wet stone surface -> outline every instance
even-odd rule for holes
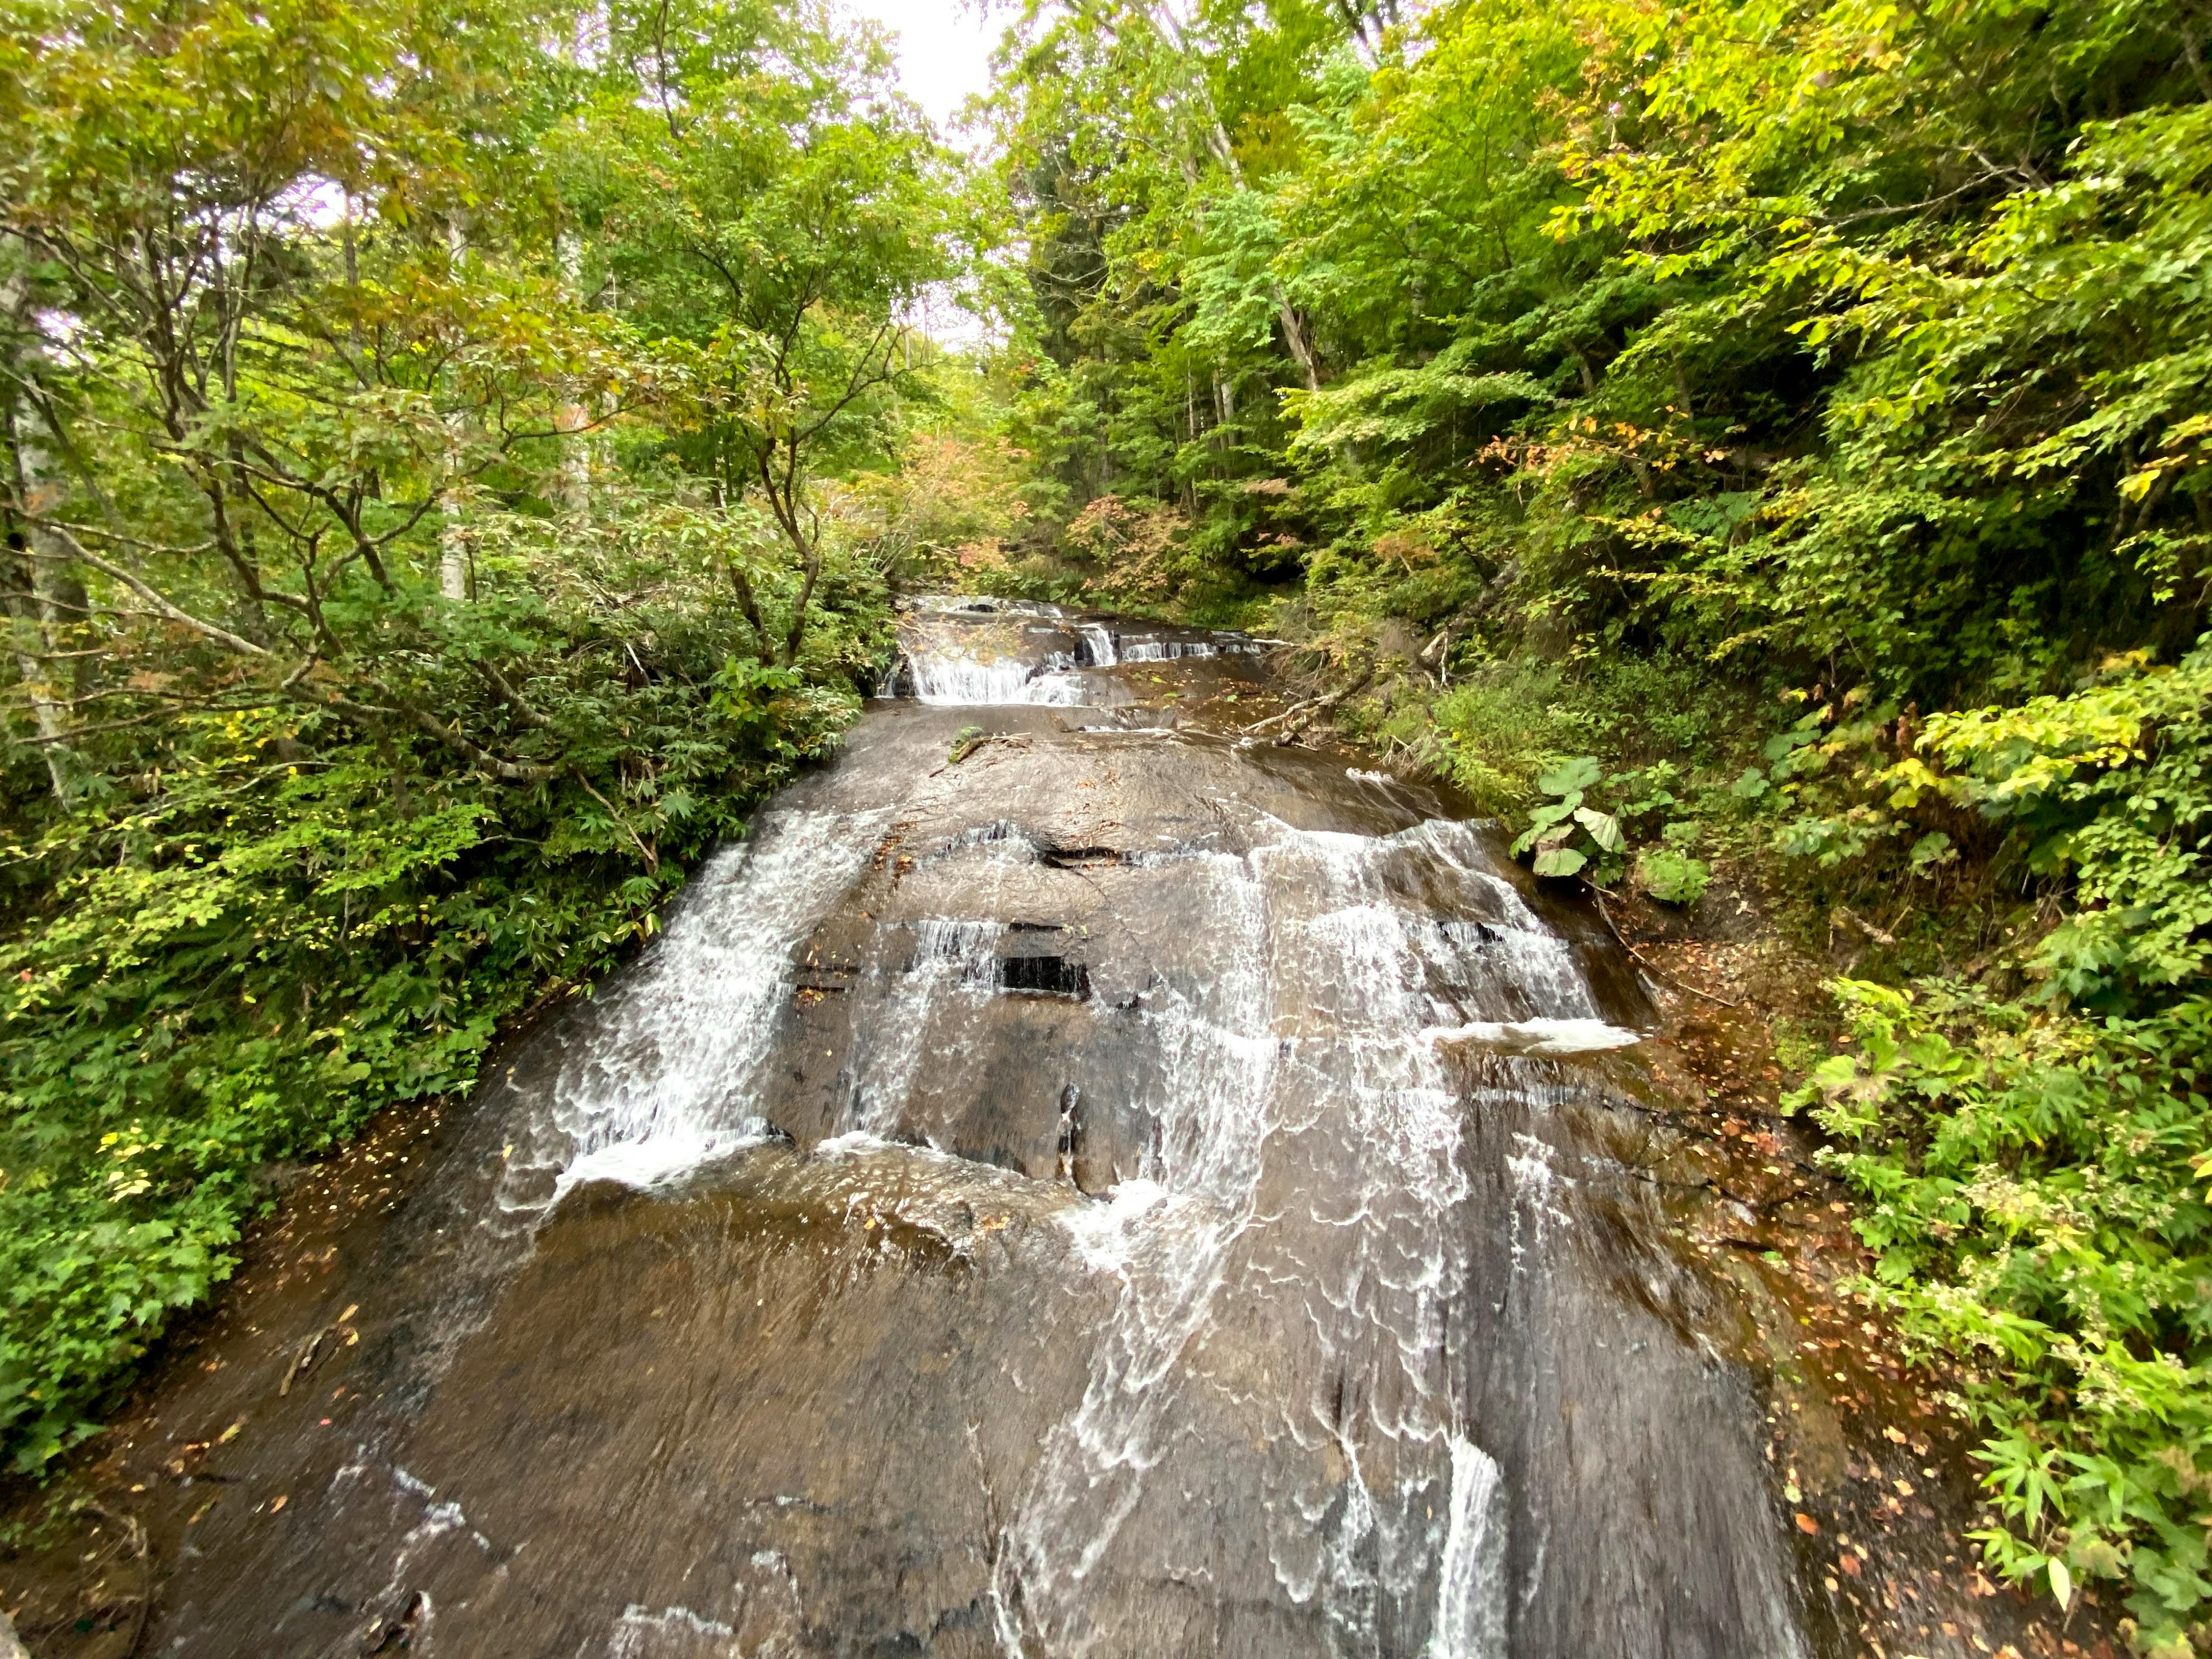
[[[1787,1491],[1847,1483],[1881,1444],[1873,1416],[1849,1427],[1787,1334],[1811,1319],[1725,1240],[1744,1160],[1686,1127],[1696,1105],[1652,1032],[1661,1010],[1596,917],[1536,892],[1491,835],[1430,790],[1239,731],[1278,706],[1254,641],[990,602],[935,601],[908,616],[900,698],[873,704],[839,760],[763,809],[750,836],[701,868],[655,947],[614,982],[518,1037],[449,1125],[389,1132],[408,1179],[371,1205],[300,1198],[284,1224],[284,1271],[257,1274],[173,1359],[100,1462],[118,1588],[88,1589],[83,1541],[10,1564],[41,1653],[301,1656],[1222,1655],[1559,1659],[1990,1652],[2022,1630],[1937,1572],[1910,1621],[1838,1613],[1836,1546],[1811,1550]],[[1940,1557],[1950,1519],[1888,1517]]]

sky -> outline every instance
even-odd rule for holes
[[[944,131],[969,94],[984,90],[988,82],[988,56],[1005,25],[1005,16],[988,20],[973,0],[843,0],[848,10],[881,21],[897,33],[901,84]]]
[[[988,20],[975,0],[842,0],[848,11],[881,21],[896,33],[901,85],[925,110],[946,141],[958,149],[969,142],[951,128],[952,120],[969,94],[985,90],[989,82],[988,58],[1006,23],[1005,14]],[[988,331],[980,319],[955,305],[949,292],[936,289],[910,310],[908,321],[949,348],[972,348],[982,343]]]

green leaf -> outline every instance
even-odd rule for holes
[[[1945,865],[1956,862],[1958,855],[1948,836],[1942,831],[1933,831],[1919,838],[1911,848],[1909,857],[1911,868],[1916,874],[1925,874]]]
[[[1602,770],[1601,763],[1594,757],[1581,757],[1571,759],[1539,777],[1536,787],[1547,793],[1557,796],[1566,796],[1588,788],[1600,779]]]
[[[1588,860],[1583,854],[1570,848],[1556,848],[1538,854],[1534,864],[1534,872],[1540,876],[1557,878],[1572,877],[1583,870]]]
[[[1585,829],[1600,848],[1607,853],[1620,853],[1626,843],[1619,822],[1613,816],[1587,807],[1577,809],[1574,814],[1575,820]]]

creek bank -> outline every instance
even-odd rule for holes
[[[2112,1659],[2125,1650],[2092,1593],[2079,1596],[2069,1615],[1984,1572],[1966,1534],[1996,1522],[1978,1494],[1978,1435],[1946,1402],[1951,1384],[1941,1365],[1908,1362],[1896,1330],[1847,1287],[1875,1264],[1852,1230],[1850,1194],[1814,1160],[1820,1139],[1807,1121],[1778,1113],[1779,1097],[1795,1080],[1778,1049],[1777,1026],[1815,1030],[1829,1016],[1822,986],[1850,964],[1808,956],[1768,921],[1756,891],[1723,878],[1686,912],[1632,894],[1608,902],[1622,943],[1656,971],[1647,981],[1659,1019],[1656,1063],[1696,1197],[1683,1211],[1684,1235],[1699,1255],[1739,1285],[1753,1330],[1738,1358],[1763,1376],[1770,1464],[1779,1474],[1813,1616],[1845,1650],[1893,1655],[1958,1651],[2058,1659]]]

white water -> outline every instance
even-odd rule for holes
[[[1212,1405],[1194,1379],[1238,1351],[1254,1307],[1274,1304],[1263,1335],[1283,1383],[1241,1401],[1238,1417],[1284,1443],[1270,1458],[1264,1548],[1280,1589],[1324,1613],[1348,1651],[1372,1651],[1387,1608],[1431,1623],[1431,1659],[1504,1659],[1504,1498],[1496,1466],[1467,1441],[1445,1365],[1444,1315],[1462,1273],[1461,1102],[1433,1044],[1407,1039],[1425,1029],[1460,1029],[1530,984],[1565,1018],[1537,1022],[1537,1036],[1601,1028],[1571,955],[1493,872],[1468,826],[1431,822],[1391,838],[1300,831],[1283,826],[1246,858],[1193,851],[1146,859],[1179,927],[1206,939],[1207,971],[1148,992],[1144,1024],[1164,1058],[1160,1097],[1144,1103],[1161,1127],[1159,1151],[1142,1177],[1064,1215],[1077,1263],[1115,1283],[1081,1407],[1055,1431],[1018,1508],[1000,1596],[1002,1650],[1012,1656],[1032,1638],[1055,1656],[1112,1650],[1118,1638],[1096,1590],[1104,1577],[1140,1574],[1148,1540],[1133,1519],[1156,1494],[1148,1479],[1181,1436],[1201,1434]],[[1435,921],[1437,884],[1446,908],[1494,920]]]
[[[1097,623],[1079,623],[1078,630],[1088,643],[1093,665],[1100,667],[1114,666],[1120,659],[1117,650],[1116,637],[1110,629]]]
[[[1463,1042],[1511,1053],[1542,1055],[1564,1055],[1601,1051],[1632,1046],[1644,1040],[1641,1033],[1592,1018],[1535,1018],[1516,1021],[1474,1021],[1451,1027],[1431,1027],[1422,1036],[1430,1042]]]
[[[696,876],[656,949],[605,1002],[607,1015],[562,1064],[545,1111],[533,1115],[533,1142],[510,1155],[501,1196],[503,1207],[533,1218],[579,1182],[605,1178],[642,1188],[663,1184],[704,1162],[758,1143],[768,1128],[755,1114],[759,1073],[773,1049],[779,1012],[793,991],[793,951],[862,872],[891,817],[883,811],[854,813],[789,811],[761,815],[751,839],[717,852]],[[555,1174],[549,1200],[542,1176]]]
[[[1194,640],[1118,633],[1103,623],[1079,621],[1059,607],[1036,603],[994,602],[988,611],[969,614],[975,601],[918,602],[900,632],[906,680],[917,701],[934,706],[1076,706],[1119,699],[1112,684],[1090,677],[1092,672],[1126,663],[1163,663],[1259,651],[1259,644],[1232,634]],[[1039,649],[1040,634],[1057,647]],[[1016,628],[1017,618],[1036,619]],[[894,672],[885,688],[900,677]]]
[[[908,963],[890,963],[882,978],[888,981],[880,1016],[854,1032],[853,1070],[855,1128],[873,1134],[887,1133],[896,1127],[924,1057],[924,1050],[939,1005],[951,998],[978,1006],[994,994],[998,944],[1005,926],[995,920],[962,920],[939,917],[922,920],[914,927],[914,953]]]
[[[1213,642],[1204,641],[1166,641],[1152,638],[1130,638],[1124,635],[1120,643],[1121,660],[1128,663],[1163,662],[1187,659],[1210,659],[1220,655],[1220,647]]]
[[[1508,1659],[1504,1613],[1507,1597],[1504,1487],[1498,1463],[1469,1442],[1455,1435],[1450,1443],[1450,1498],[1448,1528],[1438,1574],[1437,1609],[1426,1659]]]
[[[996,706],[1014,705],[1079,706],[1087,700],[1087,693],[1079,676],[1069,672],[1041,672],[1038,665],[1016,657],[981,660],[929,655],[909,661],[916,699],[927,704],[946,706]]]
[[[798,798],[897,805],[849,813],[783,807],[702,869],[655,948],[602,999],[544,1032],[504,1111],[471,1126],[472,1171],[498,1153],[505,1228],[454,1228],[453,1252],[504,1261],[441,1275],[406,1338],[426,1357],[396,1374],[430,1429],[404,1443],[347,1465],[350,1527],[298,1547],[351,1602],[475,1651],[508,1620],[507,1646],[619,1659],[720,1659],[846,1645],[1069,1659],[1206,1652],[1509,1659],[1509,1627],[1525,1653],[1802,1659],[1783,1574],[1760,1565],[1771,1505],[1721,1391],[1653,1387],[1668,1288],[1613,1231],[1626,1209],[1608,1166],[1602,1073],[1553,1062],[1639,1041],[1601,1018],[1575,951],[1533,914],[1470,825],[1431,820],[1390,836],[1323,832],[1264,817],[1165,746],[1039,740],[988,809],[1022,817],[976,823],[970,773],[928,782],[956,718],[878,711],[878,745]],[[1099,989],[1089,1005],[999,1000],[1000,951],[1059,930]],[[589,1212],[539,1231],[559,1195],[589,1180],[696,1193],[713,1164],[714,1197]],[[1314,820],[1368,823],[1386,779],[1353,776],[1311,791]],[[1071,872],[1040,855],[1081,836],[1158,849]],[[1031,684],[923,654],[920,679],[1027,694]],[[428,1389],[453,1346],[489,1324],[495,1344],[457,1388]],[[1597,1332],[1617,1315],[1655,1340],[1650,1357],[1616,1360]],[[795,996],[808,940],[818,940],[836,996]],[[497,1549],[401,1460],[496,1522]],[[1639,1273],[1650,1297],[1622,1314],[1610,1273]],[[880,881],[867,873],[895,832],[902,855]],[[793,1143],[756,1152],[773,1112]]]
[[[1276,1046],[1267,1033],[1264,898],[1259,877],[1244,859],[1196,851],[1164,858],[1152,866],[1176,889],[1175,921],[1209,940],[1210,974],[1154,988],[1145,1022],[1159,1055],[1160,1095],[1143,1103],[1160,1127],[1159,1150],[1138,1191],[1077,1222],[1076,1244],[1084,1264],[1114,1274],[1119,1290],[1104,1324],[1093,1336],[1089,1381],[1079,1408],[1053,1432],[1011,1523],[1011,1567],[1019,1574],[1022,1606],[1053,1653],[1082,1654],[1100,1632],[1087,1615],[1085,1580],[1116,1539],[1174,1431],[1177,1374],[1187,1348],[1207,1322],[1232,1243],[1251,1219]]]

